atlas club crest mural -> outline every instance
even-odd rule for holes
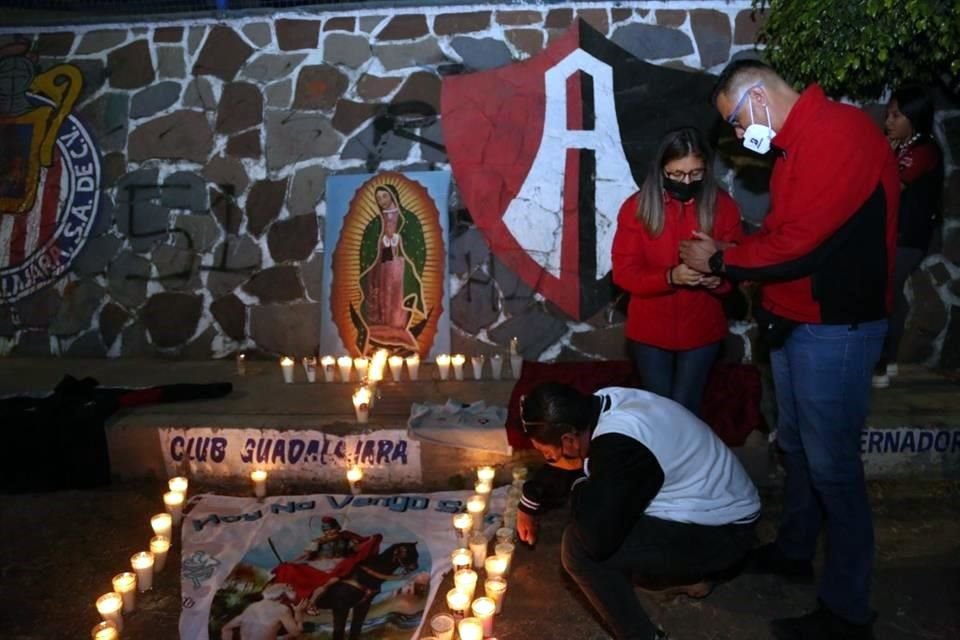
[[[100,180],[101,170],[99,153],[89,131],[70,113],[82,90],[81,72],[72,65],[59,65],[39,74],[34,61],[26,55],[27,44],[17,42],[0,49],[0,303],[9,304],[54,282],[64,273],[82,248],[99,212]]]
[[[447,151],[460,194],[495,255],[518,274],[522,280],[575,319],[587,319],[610,301],[612,295],[610,251],[620,204],[637,189],[658,140],[666,130],[684,124],[707,124],[717,119],[707,101],[713,82],[711,76],[658,67],[637,59],[580,20],[542,52],[526,61],[488,71],[444,78],[442,88],[442,123]]]

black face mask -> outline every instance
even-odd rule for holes
[[[701,194],[703,187],[703,180],[698,180],[687,183],[664,177],[663,182],[664,189],[670,196],[679,201],[686,202],[697,197]]]

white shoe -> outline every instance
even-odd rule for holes
[[[898,364],[894,362],[895,363],[889,363],[886,368],[886,375],[889,377],[894,377],[899,375]]]
[[[872,384],[873,388],[880,389],[888,388],[890,385],[890,378],[886,373],[881,375],[873,375],[872,380]]]

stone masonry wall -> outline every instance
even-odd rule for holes
[[[24,34],[35,41],[41,69],[65,62],[79,67],[86,82],[76,111],[97,138],[103,156],[105,212],[70,272],[56,284],[0,310],[0,352],[85,357],[153,356],[188,358],[222,357],[238,350],[297,355],[312,353],[319,341],[326,176],[335,173],[448,168],[444,152],[388,131],[375,140],[389,105],[418,100],[439,111],[441,73],[483,70],[530,58],[580,18],[636,56],[656,64],[716,73],[735,55],[752,50],[758,24],[747,0],[709,2],[635,2],[564,5],[480,5],[472,7],[278,13],[199,22],[179,20],[150,24],[84,26]],[[455,187],[451,199],[450,299],[454,350],[469,353],[500,351],[516,335],[527,359],[623,358],[622,305],[614,305],[586,322],[573,322],[523,283],[494,257],[458,201]],[[960,173],[957,169],[960,113],[948,112],[938,121],[953,151],[942,253],[929,257],[912,283],[915,310],[904,348],[910,359],[957,367],[960,360]],[[750,358],[750,325],[734,323],[728,347],[731,359]],[[439,115],[411,133],[443,144]],[[16,36],[0,29],[0,45]]]

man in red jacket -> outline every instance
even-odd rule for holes
[[[795,578],[812,578],[812,561],[822,523],[826,521],[827,551],[818,592],[820,608],[806,616],[773,621],[773,633],[779,639],[872,638],[872,614],[868,603],[874,551],[873,527],[860,456],[860,434],[867,416],[872,369],[879,357],[892,298],[891,288],[899,193],[896,163],[880,129],[860,109],[828,100],[817,84],[798,94],[768,66],[756,61],[740,61],[729,66],[721,75],[714,93],[715,106],[750,151],[777,154],[770,183],[771,206],[760,230],[735,246],[721,246],[705,235],[681,244],[681,260],[698,271],[762,283],[762,308],[756,315],[771,344],[771,360],[779,413],[777,439],[786,471],[784,513],[776,541],[759,550],[758,567]]]

